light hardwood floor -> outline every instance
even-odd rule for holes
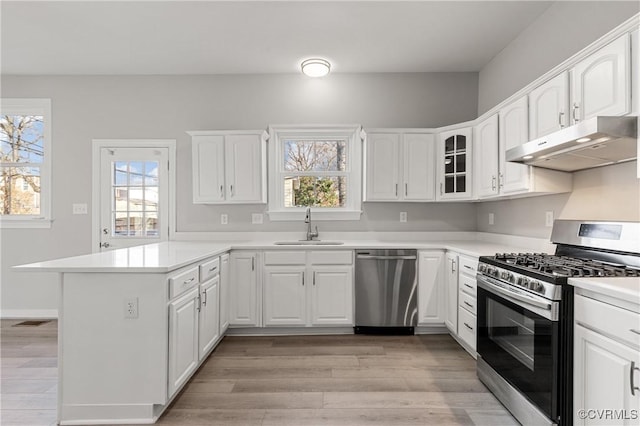
[[[514,425],[518,424],[478,380],[475,373],[475,362],[449,335],[407,336],[347,336],[226,337],[160,419],[159,425],[341,425]],[[56,389],[56,322],[34,327],[11,327],[17,322],[4,320],[2,324],[2,403],[0,424],[55,425]]]

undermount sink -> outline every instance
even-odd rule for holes
[[[298,241],[284,241],[274,242],[274,245],[341,245],[345,242],[333,241],[311,240],[300,240]]]

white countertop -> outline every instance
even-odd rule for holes
[[[274,241],[244,241],[222,242],[186,241],[172,241],[119,249],[110,251],[22,265],[14,267],[16,271],[45,272],[123,272],[132,273],[149,272],[166,273],[203,259],[223,253],[232,249],[263,250],[286,250],[290,251],[309,250],[351,250],[361,248],[389,248],[387,249],[400,248],[424,250],[433,249],[446,249],[473,257],[494,254],[498,252],[528,252],[532,250],[525,247],[517,247],[491,242],[471,240],[430,241],[426,242],[406,241],[353,240],[340,245],[274,245]]]
[[[568,283],[574,287],[582,289],[608,297],[628,302],[636,305],[640,305],[640,277],[596,277],[592,278],[569,278]]]

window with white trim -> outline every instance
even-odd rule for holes
[[[0,225],[5,228],[12,227],[34,228],[50,226],[50,171],[51,139],[50,135],[51,107],[50,99],[5,99],[0,99],[0,142],[1,146],[0,159]]]
[[[271,220],[297,220],[307,207],[313,208],[313,217],[322,220],[358,220],[361,213],[361,152],[362,148],[361,127],[356,125],[347,126],[270,126],[269,153],[269,214]]]

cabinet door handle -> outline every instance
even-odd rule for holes
[[[579,107],[578,103],[574,103],[573,108],[573,118],[574,122],[576,122],[580,121],[580,119],[578,115],[578,111],[580,107]]]
[[[312,283],[315,287],[316,281],[316,271],[314,271],[313,274],[313,283]]]
[[[629,329],[630,332],[640,335],[640,331],[638,330],[633,329]]]
[[[472,290],[473,290],[473,286],[470,285],[466,283],[464,283],[464,286]]]
[[[306,285],[305,284],[305,274],[303,271],[302,278],[302,286]]]
[[[499,175],[499,183],[498,181],[499,188],[503,188],[504,186],[504,176],[501,172]]]
[[[202,303],[204,307],[205,305],[206,307],[208,296],[208,290],[206,290],[202,293],[204,294],[204,299]]]
[[[560,111],[558,115],[558,123],[560,128],[564,128],[564,114],[566,114],[562,111]]]
[[[396,182],[395,187],[395,196],[398,196],[398,185]]]
[[[232,183],[230,186],[230,196],[234,196],[234,192],[233,185]]]
[[[405,183],[405,196],[409,195],[408,194],[408,183]]]
[[[441,181],[440,186],[440,194],[443,195],[443,184]]]
[[[640,368],[636,367],[634,361],[631,362],[630,371],[630,381],[631,395],[635,397],[635,391],[640,391],[640,387],[635,386],[634,383],[634,371],[636,370],[640,371]]]
[[[223,187],[223,185],[220,185],[220,198],[224,198]]]
[[[255,257],[250,258],[252,259],[252,271],[256,270],[255,269]]]
[[[463,323],[469,330],[473,331],[474,330],[473,327],[472,327],[465,322]]]
[[[496,175],[492,176],[492,190],[496,190],[496,176],[494,176]]]
[[[451,272],[455,272],[456,271],[455,266],[455,260],[452,259],[451,262]]]
[[[197,311],[200,312],[201,310],[201,306],[202,300],[201,295],[202,294],[198,293],[198,300]]]
[[[475,307],[474,306],[466,301],[464,301],[464,304],[470,307],[471,308]]]

